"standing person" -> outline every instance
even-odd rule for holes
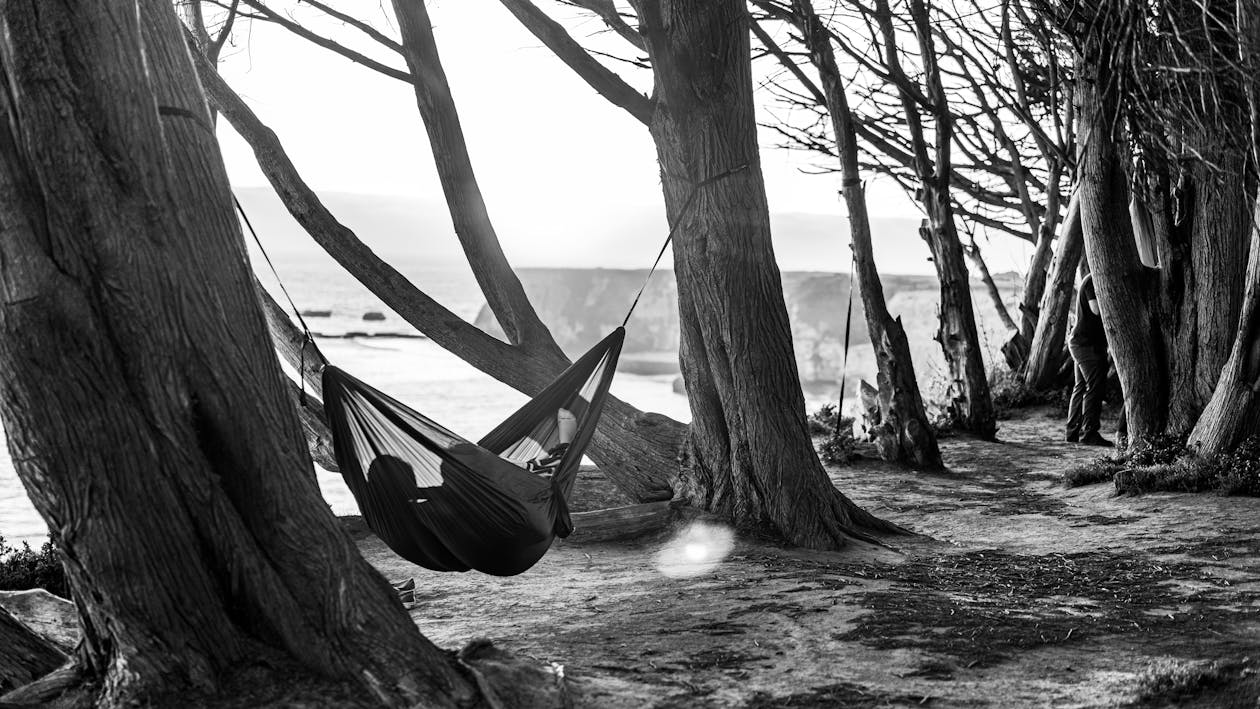
[[[1069,350],[1073,359],[1075,379],[1070,401],[1065,441],[1108,447],[1115,445],[1099,433],[1102,400],[1105,387],[1107,368],[1107,343],[1091,273],[1084,278],[1078,292],[1076,322],[1069,340]]]

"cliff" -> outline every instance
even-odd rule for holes
[[[517,272],[541,319],[548,325],[561,347],[572,355],[583,352],[620,323],[648,273],[644,270],[582,269],[522,269]],[[798,366],[804,382],[834,382],[839,377],[844,357],[843,342],[850,283],[849,274],[813,272],[784,272],[782,278]],[[658,271],[649,283],[628,326],[623,368],[645,374],[678,370],[675,356],[679,345],[677,294],[673,271]],[[892,275],[882,279],[891,312],[902,317],[917,364],[930,369],[929,361],[939,356],[939,347],[931,340],[936,328],[937,283],[932,276]],[[861,297],[854,290],[851,341],[849,376],[872,378],[874,373]],[[986,293],[979,287],[972,294],[981,328],[997,348],[1001,344],[1002,328]],[[495,336],[502,337],[502,332],[488,308],[483,305],[474,323]],[[1019,283],[1016,274],[999,274],[997,283],[1004,293],[1016,294]]]

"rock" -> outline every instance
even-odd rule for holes
[[[387,318],[384,314],[378,311],[370,311],[365,313],[361,318],[365,321],[383,321]]]
[[[672,389],[674,393],[686,396],[686,387],[684,378],[680,375],[673,380]]]
[[[77,611],[72,601],[61,598],[43,589],[34,589],[25,591],[0,591],[0,605],[24,625],[41,637],[66,652],[72,651],[79,641],[80,632]]]
[[[323,310],[315,309],[305,309],[307,310],[302,310],[300,314],[304,317],[313,318],[326,318],[331,316],[332,311],[327,309]]]

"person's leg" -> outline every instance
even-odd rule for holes
[[[1110,445],[1099,433],[1102,401],[1106,382],[1106,356],[1096,348],[1081,348],[1080,356],[1077,361],[1085,376],[1085,389],[1081,406],[1081,441],[1098,445]]]
[[[1077,442],[1080,438],[1082,401],[1085,390],[1085,376],[1076,358],[1076,347],[1068,346],[1073,358],[1074,384],[1070,398],[1065,435],[1065,440],[1069,442]]]
[[[573,413],[566,409],[562,408],[557,411],[558,439],[558,443],[567,445],[572,442],[576,434],[577,422]]]

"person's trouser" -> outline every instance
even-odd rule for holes
[[[1107,365],[1105,348],[1069,343],[1069,350],[1074,361],[1075,380],[1070,400],[1066,432],[1068,436],[1082,436],[1099,432],[1102,399],[1104,394]]]

